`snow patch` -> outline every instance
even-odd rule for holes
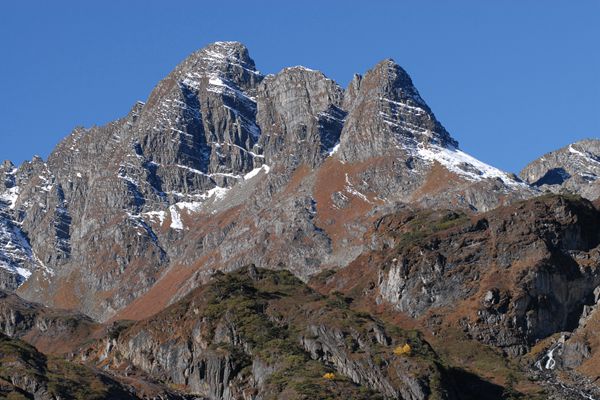
[[[14,267],[15,271],[26,280],[32,275],[32,272],[24,268],[18,267]]]
[[[171,220],[170,228],[177,230],[184,230],[184,225],[181,216],[181,212],[184,211],[194,213],[199,212],[202,208],[207,200],[212,199],[215,201],[219,201],[223,199],[231,188],[227,187],[221,187],[217,186],[204,193],[197,195],[192,195],[190,196],[196,198],[200,201],[181,201],[174,204],[169,207],[169,211]],[[161,225],[164,220],[166,214],[161,211],[151,211],[144,214],[152,218],[159,218]],[[176,193],[183,198],[185,195],[181,193]]]
[[[598,161],[586,154],[573,148],[572,145],[569,145],[568,149],[570,153],[577,155],[585,159],[586,161],[600,165],[600,161]]]
[[[179,202],[175,204],[177,205],[176,206],[181,209],[184,210],[184,209],[190,212],[195,212],[199,211],[203,204],[202,202]]]
[[[171,228],[177,230],[182,230],[183,228],[183,223],[181,219],[177,205],[173,205],[169,207],[169,208],[171,219],[170,229]]]
[[[166,213],[163,211],[150,211],[142,214],[146,216],[151,220],[158,220],[160,225],[162,225],[166,217]]]
[[[337,144],[333,146],[333,147],[327,154],[328,157],[333,155],[337,153],[340,147],[340,143],[338,142]]]
[[[425,110],[419,107],[412,106],[405,103],[399,102],[388,98],[382,97],[380,97],[380,100],[382,100],[408,110],[418,114],[425,114],[426,112]]]
[[[209,84],[216,86],[220,86],[228,88],[230,88],[229,86],[225,84],[223,80],[219,77],[218,76],[214,76],[209,78]]]
[[[305,71],[310,72],[320,72],[301,65],[296,65],[298,66],[294,66],[285,68],[285,70],[291,70],[296,69]]]
[[[184,169],[195,174],[203,175],[206,176],[207,174],[201,171],[184,165],[178,164],[176,164],[177,167],[183,169]]]
[[[524,185],[512,178],[505,172],[489,165],[454,147],[444,147],[431,144],[427,146],[418,143],[416,152],[420,158],[433,162],[437,161],[449,170],[470,180],[477,181],[485,179],[500,179],[506,184],[511,186]]]
[[[260,158],[264,158],[264,155],[257,154],[238,145],[233,143],[223,143],[226,145],[235,147],[245,152],[253,157]],[[219,148],[224,144],[222,144],[219,143]]]
[[[237,88],[232,86],[225,81],[218,75],[211,75],[209,78],[209,83],[210,87],[207,87],[207,91],[209,91],[221,94],[227,93],[229,95],[240,98],[244,100],[248,100],[252,103],[256,104],[256,100]]]
[[[258,174],[262,171],[264,171],[266,175],[267,174],[268,174],[270,170],[270,167],[267,165],[263,165],[260,167],[256,168],[244,175],[243,179],[246,180],[248,180],[252,178]]]
[[[34,253],[27,239],[21,230],[14,221],[3,219],[0,216],[0,268],[4,269],[19,276],[22,283],[30,277],[36,268],[42,268],[44,273],[53,275],[53,271],[44,265]]]
[[[211,189],[208,191],[206,193],[203,197],[207,199],[214,197],[215,200],[220,200],[225,197],[225,196],[230,189],[231,188],[225,187],[220,187],[216,186],[215,188]]]
[[[17,186],[10,188],[0,195],[0,200],[1,200],[7,203],[10,209],[14,209],[19,195],[20,190],[18,186]]]

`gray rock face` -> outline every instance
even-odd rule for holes
[[[122,385],[101,372],[62,360],[58,362],[48,358],[34,347],[22,341],[10,338],[0,332],[0,343],[2,350],[0,354],[0,359],[2,367],[2,381],[0,387],[0,396],[7,399],[16,398],[22,398],[38,400],[51,400],[69,398],[96,398],[133,400],[139,398],[132,394],[126,385]],[[175,399],[180,397],[167,395],[163,398],[170,398]]]
[[[244,46],[235,42],[218,42],[191,55],[155,88],[140,113],[134,135],[139,154],[145,161],[157,167],[155,189],[168,194],[173,192],[200,193],[218,185],[224,186],[241,173],[245,173],[262,164],[261,156],[251,151],[260,137],[260,129],[256,123],[256,90],[263,77],[256,69]]]
[[[426,381],[402,372],[400,367],[397,371],[397,376],[391,377],[386,376],[369,361],[352,359],[350,350],[342,344],[346,342],[347,336],[360,337],[358,332],[349,333],[322,325],[309,327],[310,336],[301,338],[301,342],[304,348],[311,353],[312,359],[318,359],[335,366],[335,368],[356,383],[373,388],[387,398],[393,399],[398,398],[415,400],[428,398],[431,393]],[[384,345],[390,345],[385,341],[378,342],[376,338],[365,338],[359,337],[358,344],[362,351],[371,352],[369,342]],[[394,378],[399,379],[402,384],[391,384]]]
[[[413,147],[417,144],[434,144],[457,147],[457,143],[436,119],[432,112],[420,96],[407,73],[389,58],[379,63],[363,77],[355,77],[348,89],[344,103],[349,112],[340,143],[340,157],[347,162],[361,161],[390,154],[398,154],[398,147]]]
[[[0,291],[0,333],[12,338],[27,339],[41,351],[55,353],[63,353],[75,349],[91,332],[98,325],[88,317],[76,312],[46,308],[42,305],[25,301],[13,293]]]
[[[565,190],[593,200],[600,197],[600,139],[588,139],[571,144],[560,149],[546,154],[528,165],[521,171],[520,175],[525,181],[541,190],[557,193]]]
[[[71,301],[88,303],[82,308],[94,316],[110,314],[130,301],[155,282],[162,266],[168,263],[170,255],[164,250],[162,240],[169,242],[178,237],[179,208],[168,209],[177,202],[201,201],[209,197],[211,189],[229,186],[242,179],[243,175],[262,164],[262,156],[252,151],[261,133],[255,121],[256,105],[254,98],[257,86],[262,79],[243,45],[228,42],[214,44],[191,55],[157,86],[146,104],[137,103],[125,118],[105,126],[88,129],[79,128],[56,147],[46,165],[39,158],[19,169],[21,175],[32,176],[32,181],[22,186],[21,195],[16,205],[19,222],[30,236],[33,253],[57,275],[49,280],[67,280],[74,274],[79,275],[81,265],[86,265],[90,273],[79,279],[70,300],[56,304],[60,306],[72,306]],[[64,287],[54,285],[45,293],[37,293],[37,285],[48,277],[43,276],[34,278],[38,283],[21,288],[23,295],[42,301],[59,296]],[[153,222],[163,221],[168,214],[174,228],[164,239]],[[123,293],[107,300],[85,297],[89,291],[115,291]],[[35,182],[43,177],[45,182]]]
[[[408,231],[387,244],[395,250],[388,251],[390,264],[378,272],[379,299],[414,317],[420,317],[432,308],[444,308],[459,307],[462,302],[478,300],[476,317],[463,317],[459,323],[477,340],[496,346],[513,355],[522,355],[537,341],[558,332],[574,329],[584,307],[600,283],[600,265],[597,251],[600,244],[600,235],[596,227],[600,222],[598,211],[587,201],[575,202],[556,197],[527,202],[484,214],[475,222],[470,221],[453,230],[429,236],[420,232]],[[380,226],[389,226],[391,220],[387,216]],[[427,222],[432,225],[440,224],[439,220]],[[424,235],[426,239],[418,240],[419,235]],[[444,226],[454,219],[447,219]]]
[[[7,161],[0,166],[0,289],[14,290],[27,279],[40,264],[35,258],[30,245],[29,240],[16,219],[14,210],[20,191],[20,185],[26,177],[22,176],[11,162]]]
[[[257,120],[262,129],[260,143],[268,164],[291,172],[300,165],[305,164],[312,168],[318,166],[338,142],[346,113],[342,109],[343,90],[334,82],[319,72],[300,67],[286,68],[277,75],[266,77],[258,92],[258,113]]]

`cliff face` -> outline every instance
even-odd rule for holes
[[[267,77],[258,72],[245,46],[235,42],[219,42],[193,53],[156,86],[146,103],[137,102],[126,117],[102,127],[77,128],[55,148],[46,163],[38,157],[17,168],[7,161],[0,169],[3,184],[0,205],[1,285],[33,300],[60,307],[76,308],[103,321],[129,306],[162,281],[172,289],[162,306],[182,296],[217,270],[233,270],[251,262],[263,268],[284,265],[304,280],[326,268],[345,266],[364,249],[360,240],[374,214],[382,215],[399,203],[483,211],[537,194],[537,185],[528,185],[463,153],[418,93],[407,73],[390,59],[381,62],[363,76],[356,75],[346,91],[319,72],[296,66]],[[572,176],[588,176],[578,169]]]
[[[0,397],[11,399],[24,399],[51,400],[59,398],[98,399],[134,399],[138,398],[123,385],[109,377],[90,368],[59,359],[47,356],[39,352],[32,346],[18,339],[11,339],[0,332]]]
[[[76,308],[100,320],[110,318],[156,287],[171,286],[162,306],[178,299],[217,270],[232,270],[252,262],[261,267],[285,266],[304,279],[330,266],[344,266],[361,251],[360,237],[366,226],[355,217],[377,212],[399,202],[483,210],[530,195],[535,191],[504,173],[463,154],[418,93],[407,73],[390,59],[380,63],[345,90],[319,72],[298,66],[264,78],[242,44],[220,41],[192,54],[155,87],[146,103],[137,102],[126,117],[102,127],[76,129],[56,147],[46,162],[38,158],[17,168],[8,163],[3,165],[2,242],[17,249],[5,256],[2,285],[30,299],[59,307]],[[352,251],[342,251],[340,245],[352,242]]]

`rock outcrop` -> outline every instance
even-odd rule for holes
[[[577,142],[546,154],[529,164],[521,171],[520,176],[531,185],[545,191],[550,191],[555,193],[566,192],[578,194],[592,201],[600,197],[600,139],[589,139]]]
[[[431,348],[418,334],[391,327],[369,316],[352,311],[343,297],[319,295],[289,273],[261,270],[251,266],[228,275],[218,275],[213,282],[197,289],[180,301],[153,317],[120,331],[117,335],[99,342],[83,353],[86,361],[94,360],[106,370],[140,369],[166,383],[184,388],[187,393],[209,399],[343,398],[383,398],[424,399],[429,398],[454,399],[459,389],[444,381],[445,371]],[[394,350],[409,345],[405,353]]]
[[[108,375],[97,372],[90,368],[59,359],[50,358],[39,352],[32,346],[18,339],[12,339],[0,332],[0,394],[1,398],[16,399],[52,400],[62,398],[113,399],[139,399],[127,387],[110,378]]]
[[[448,323],[459,324],[475,339],[502,349],[510,355],[524,355],[537,341],[559,332],[574,330],[585,306],[592,301],[594,291],[600,284],[600,261],[598,257],[600,213],[588,201],[555,196],[545,196],[470,217],[452,211],[440,212],[405,210],[378,220],[372,237],[364,239],[372,243],[374,253],[361,256],[346,269],[370,271],[370,283],[339,280],[354,285],[369,285],[365,290],[380,303],[389,303],[397,310],[417,319],[435,316],[438,324],[442,314]]]
[[[100,325],[85,315],[75,312],[48,308],[38,304],[25,301],[13,293],[0,291],[0,332],[10,337],[24,340],[46,354],[56,354],[61,355],[75,350],[84,342],[89,340],[96,332],[101,330]]]
[[[342,108],[343,90],[334,82],[326,77],[320,72],[300,67],[286,68],[276,75],[268,76],[260,87],[258,94],[258,112],[257,121],[262,130],[260,141],[267,163],[274,167],[289,171],[295,170],[298,166],[303,165],[314,168],[320,164],[338,144],[346,113]]]
[[[362,77],[356,77],[346,95],[344,102],[349,112],[340,144],[340,157],[347,162],[362,161],[387,155],[398,156],[403,147],[415,147],[419,145],[435,144],[444,147],[458,147],[457,143],[437,120],[414,86],[408,74],[390,58],[379,63]]]

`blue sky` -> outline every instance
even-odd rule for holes
[[[586,137],[600,137],[600,1],[392,1],[211,1],[20,1],[0,2],[0,159],[11,159],[17,164],[37,153],[46,158],[56,143],[76,126],[100,125],[126,114],[136,100],[146,98],[154,85],[191,52],[216,40],[237,40],[246,44],[260,71],[272,74],[287,66],[302,65],[320,70],[345,86],[355,72],[363,73],[383,58],[392,57],[409,72],[423,97],[452,135],[459,140],[462,149],[488,163],[516,173],[529,161],[546,152]]]

